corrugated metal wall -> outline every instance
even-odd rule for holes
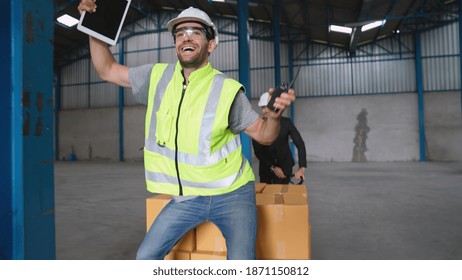
[[[455,89],[460,89],[460,66],[459,33],[459,26],[457,22],[435,30],[423,33],[421,37],[422,43],[423,71],[424,89],[427,91],[451,91]]]
[[[299,97],[358,95],[416,92],[415,69],[414,39],[411,34],[381,40],[376,43],[358,47],[355,57],[350,57],[345,50],[318,44],[296,43],[294,47],[294,75],[300,66],[299,78],[294,85]],[[425,91],[438,91],[459,90],[460,82],[458,34],[458,22],[443,27],[422,33],[422,42],[424,85]],[[100,81],[87,57],[61,68],[62,109],[93,108],[118,106],[118,91],[117,87]],[[165,32],[157,33],[156,18],[141,20],[123,32],[142,32],[146,34],[129,37],[125,41],[125,65],[132,66],[159,62],[173,62],[177,61],[171,34]],[[249,90],[252,98],[257,98],[264,91],[275,83],[274,68],[273,43],[270,39],[270,24],[250,24],[251,41],[250,46],[251,86]],[[220,44],[210,58],[212,65],[234,79],[238,79],[238,56],[237,23],[234,19],[214,19],[220,28]],[[281,44],[282,81],[289,81],[288,44]],[[131,94],[125,94],[125,105],[133,105],[137,103]],[[112,50],[118,60],[118,48],[117,44]]]
[[[65,67],[61,71],[61,75],[62,77],[61,82],[62,86],[61,93],[62,94],[61,101],[62,102],[61,107],[63,109],[88,108],[88,93],[90,85],[89,84],[89,67],[90,59],[83,59],[76,62]]]
[[[295,52],[300,54],[297,63],[302,65],[301,79],[296,84],[299,96],[333,96],[396,93],[415,91],[415,66],[412,35],[405,35],[398,38],[390,38],[371,44],[358,47],[355,56],[350,57],[345,50],[315,44],[311,45],[299,44],[295,46]]]

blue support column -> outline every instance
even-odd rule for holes
[[[0,83],[1,92],[0,97],[0,155],[0,206],[0,259],[24,259],[24,242],[23,229],[24,225],[23,192],[23,170],[22,121],[21,117],[22,73],[23,62],[22,58],[23,42],[23,25],[22,21],[23,11],[23,1],[7,0],[3,4],[0,10]]]
[[[238,1],[238,30],[239,72],[239,80],[241,84],[243,84],[247,91],[246,93],[248,98],[250,99],[250,62],[249,64],[250,59],[248,26],[248,19],[249,15],[248,8],[248,0]],[[243,154],[251,164],[252,159],[251,148],[251,138],[242,132],[240,134],[242,142]]]
[[[294,77],[294,52],[293,50],[294,46],[292,40],[291,41],[289,37],[288,48],[288,53],[289,69],[289,73],[290,81],[293,81]],[[294,110],[294,103],[291,103],[290,112],[290,118],[293,120],[291,121],[295,121]],[[291,87],[295,87],[295,83],[294,85]],[[296,94],[297,96],[297,91]]]
[[[280,48],[280,31],[279,12],[280,10],[279,1],[275,1],[275,5],[273,5],[273,31],[274,59],[274,66],[275,82],[275,86],[277,86],[281,85],[281,69]]]
[[[124,133],[123,121],[124,101],[124,88],[120,86],[118,87],[119,93],[119,161],[124,161],[124,143],[123,139]],[[119,43],[119,63],[123,65],[124,63],[124,48],[125,40],[121,39]]]
[[[59,160],[60,155],[59,152],[59,114],[61,103],[61,68],[60,68],[56,71],[55,88],[55,103],[54,120],[54,124],[55,132],[54,130],[55,138],[54,142],[55,150],[55,160]]]
[[[162,36],[160,36],[160,35],[162,31],[162,25],[160,13],[157,17],[157,50],[158,48],[157,55],[157,62],[160,62],[161,60],[161,42]]]
[[[423,81],[422,64],[421,41],[420,32],[416,32],[414,36],[415,40],[415,56],[416,78],[418,98],[418,103],[419,125],[419,131],[420,153],[420,161],[426,161],[426,147],[425,134],[424,111],[424,96]]]
[[[24,35],[23,42],[23,89],[22,93],[23,133],[23,164],[24,226],[23,230],[24,242],[24,259],[55,259],[55,234],[54,183],[53,122],[53,112],[54,108],[53,95],[53,49],[54,11],[54,2],[50,0],[39,1],[33,0],[23,0]]]
[[[4,90],[0,96],[0,131],[2,136],[0,142],[1,161],[0,176],[1,180],[0,191],[0,227],[0,259],[55,259],[55,253],[53,143],[53,45],[53,18],[54,6],[51,0],[40,1],[28,0],[23,1],[7,0],[0,10],[0,33],[1,77]]]
[[[459,7],[458,5],[459,11],[459,15],[458,19],[459,25],[459,48],[460,66],[459,74],[460,76],[460,86],[461,104],[461,119],[462,117],[462,20],[461,22],[462,16],[462,1],[459,1]]]
[[[293,44],[292,39],[291,41],[289,37],[288,48],[288,52],[289,70],[289,74],[290,80],[291,82],[294,78],[294,74],[293,67],[294,69],[293,58]],[[291,103],[290,110],[290,117],[294,124],[295,124],[295,116],[294,112],[295,108],[294,103]],[[295,151],[294,153],[295,146],[293,142],[291,142],[290,144],[291,154],[292,152],[292,157],[295,158]]]

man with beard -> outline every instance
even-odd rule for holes
[[[163,209],[150,228],[137,253],[137,259],[163,259],[183,235],[202,222],[210,221],[217,225],[226,240],[228,259],[255,259],[255,245],[257,222],[253,172],[250,165],[242,154],[239,132],[242,131],[259,142],[269,144],[278,136],[280,115],[295,98],[295,92],[291,89],[276,99],[275,107],[280,108],[279,112],[270,113],[265,121],[252,109],[242,85],[212,67],[208,60],[209,55],[215,50],[219,41],[217,29],[207,14],[198,9],[190,7],[168,22],[167,27],[173,36],[178,62],[174,64],[158,63],[129,68],[117,63],[106,44],[90,36],[90,52],[95,69],[102,79],[120,86],[130,88],[140,102],[147,104],[144,156],[146,181],[148,192],[174,195],[173,199]],[[96,10],[95,0],[81,0],[78,10],[92,12]]]

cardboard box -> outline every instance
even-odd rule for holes
[[[309,211],[306,199],[303,195],[303,189],[293,184],[284,189],[284,185],[265,185],[264,192],[256,195],[258,216],[258,228],[256,244],[257,259],[311,259],[311,228],[309,224]],[[219,229],[212,222],[207,222],[198,226],[197,230],[191,230],[176,244],[172,251],[165,259],[179,260],[192,259],[226,259],[226,242]],[[168,195],[157,195],[147,199],[147,228],[149,228],[162,209],[172,198]],[[291,192],[293,186],[297,187]]]
[[[199,251],[197,250],[191,253],[191,260],[226,260],[227,258],[227,253],[223,252],[215,252]]]
[[[147,231],[148,231],[156,217],[159,215],[164,206],[168,204],[173,197],[169,195],[161,194],[150,197],[146,199],[146,219]],[[196,244],[195,229],[192,229],[183,236],[173,248],[172,251],[176,250],[190,252],[196,250]]]
[[[158,194],[160,195],[155,195],[150,197],[146,199],[146,226],[147,230],[145,231],[148,231],[152,224],[155,219],[159,214],[164,207],[164,206],[168,204],[172,198],[172,196],[163,194]]]
[[[189,252],[178,250],[173,250],[163,259],[166,260],[190,260],[191,258],[191,252]]]
[[[196,229],[196,247],[198,251],[221,252],[227,252],[226,242],[221,232],[218,227],[214,224],[210,222],[206,222],[199,225]]]
[[[284,184],[286,185],[280,184],[267,184],[263,190],[262,193],[275,193],[273,194],[279,193],[300,194],[305,196],[305,199],[307,196],[307,190],[306,185],[290,185]]]
[[[311,256],[310,240],[309,213],[306,198],[299,194],[279,193],[281,194],[263,193],[257,195],[258,227],[256,247],[256,255],[257,259],[274,259],[278,260],[293,259],[309,259]]]
[[[255,192],[257,193],[261,193],[265,187],[266,185],[266,183],[255,183]]]

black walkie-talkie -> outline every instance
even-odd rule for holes
[[[278,112],[279,110],[278,108],[274,107],[274,103],[276,98],[280,96],[282,93],[283,92],[287,92],[288,88],[288,84],[286,83],[282,83],[280,87],[275,88],[267,105],[267,106],[271,111]]]
[[[274,103],[276,98],[280,96],[283,92],[288,92],[288,90],[292,87],[298,76],[301,68],[301,66],[300,65],[294,79],[292,80],[290,84],[283,82],[280,87],[275,88],[267,105],[267,107],[272,111],[277,112],[280,110],[279,109],[274,107]]]

